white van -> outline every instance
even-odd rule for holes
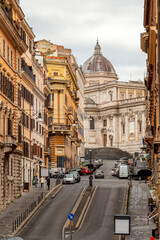
[[[119,167],[119,178],[128,178],[128,165],[122,164],[120,164]]]

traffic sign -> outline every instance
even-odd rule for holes
[[[68,216],[68,218],[69,220],[73,220],[74,218],[74,214],[70,213]]]

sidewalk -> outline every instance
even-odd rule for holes
[[[146,184],[143,182],[139,183],[139,181],[133,180],[132,182],[132,186],[130,190],[129,201],[128,215],[132,216],[131,217],[131,234],[130,236],[126,236],[126,240],[138,240],[142,239],[145,240],[149,240],[152,235],[152,229],[156,228],[155,227],[153,220],[149,220],[149,226],[147,222],[148,206],[148,197],[152,197],[150,195],[148,184]]]
[[[38,202],[38,199],[41,195],[43,191],[43,197],[44,197],[48,194],[50,190],[48,190],[45,188],[41,188],[39,183],[38,187],[31,187],[29,192],[23,192],[21,197],[10,204],[4,211],[5,212],[0,213],[0,238],[8,236],[12,234],[13,226],[13,222],[28,208],[34,201]],[[51,179],[50,184],[50,188],[51,190],[54,186],[55,188],[56,181],[55,179]]]

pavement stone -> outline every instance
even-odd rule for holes
[[[43,187],[42,189],[39,183],[37,187],[33,186],[31,187],[29,192],[23,192],[21,197],[15,200],[1,213],[0,214],[0,238],[10,236],[12,233],[13,226],[13,222],[22,214],[23,214],[26,209],[35,201],[37,202],[38,200],[38,198],[41,194],[43,191],[43,197],[44,197],[48,194],[50,190],[47,190],[47,187],[45,183],[44,189]],[[50,184],[50,189],[51,189],[56,186],[56,181],[55,179],[51,179]]]
[[[148,184],[147,184],[143,182],[136,181],[132,181],[132,186],[130,190],[129,201],[128,215],[132,216],[131,217],[131,234],[130,236],[126,236],[126,240],[141,240],[139,239],[145,240],[149,240],[152,235],[152,229],[156,228],[155,227],[153,220],[150,220],[148,225],[147,219],[148,209],[148,198],[151,197],[149,189]]]

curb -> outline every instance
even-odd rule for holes
[[[30,219],[36,212],[40,207],[43,203],[49,196],[53,191],[56,191],[52,196],[53,199],[59,192],[62,188],[62,183],[60,183],[60,184],[52,188],[50,191],[42,200],[31,213],[22,223],[12,234],[11,236],[13,237],[14,236],[19,232]]]
[[[88,197],[82,211],[75,227],[76,231],[77,231],[81,224],[89,207],[92,199],[97,188],[98,187],[94,186],[91,192],[91,195],[89,196]],[[87,187],[83,189],[82,192],[79,197],[71,212],[71,213],[75,214],[75,212],[76,212],[83,197],[85,190],[86,192]],[[67,239],[65,237],[65,228],[69,227],[70,221],[71,220],[67,219],[63,227],[62,232],[62,238],[63,240]]]
[[[129,197],[130,189],[131,185],[128,181],[128,186],[126,188],[124,195],[123,201],[122,214],[125,214],[126,215],[128,211]],[[122,239],[120,235],[118,239],[121,240]]]
[[[131,184],[128,182],[128,185],[126,193],[127,191],[125,201],[124,211],[124,214],[127,214],[128,210],[129,198],[129,196]]]

